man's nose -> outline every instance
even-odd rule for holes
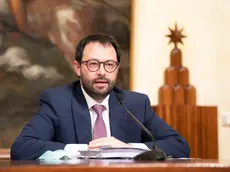
[[[101,63],[97,72],[98,72],[98,74],[104,75],[106,72],[104,68],[104,64],[102,63]]]

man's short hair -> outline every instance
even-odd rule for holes
[[[90,43],[94,43],[97,42],[105,46],[107,45],[111,46],[115,49],[117,57],[117,61],[120,62],[120,58],[121,54],[119,45],[115,39],[111,36],[107,34],[101,33],[95,33],[97,34],[92,34],[85,37],[86,38],[81,39],[76,48],[75,60],[78,62],[81,62],[82,60],[83,52],[86,45]]]

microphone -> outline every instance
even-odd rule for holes
[[[116,95],[117,99],[118,100],[120,104],[124,109],[136,122],[145,132],[151,139],[153,146],[151,150],[149,151],[144,152],[134,157],[134,160],[154,161],[163,161],[167,159],[167,157],[165,153],[160,149],[156,146],[155,139],[150,131],[134,116],[126,107],[123,103],[123,95],[119,92],[115,90],[116,91]]]

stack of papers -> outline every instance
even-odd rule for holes
[[[112,147],[107,147],[109,148],[92,149],[84,151],[78,151],[80,152],[80,156],[79,154],[78,158],[91,159],[110,159],[114,158],[131,159],[135,157],[135,156],[147,151],[146,149],[134,148],[130,148]]]

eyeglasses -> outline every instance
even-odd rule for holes
[[[118,66],[119,64],[120,63],[112,60],[109,60],[104,62],[100,62],[97,60],[96,60],[92,59],[94,60],[81,61],[81,63],[85,63],[89,71],[93,72],[97,71],[100,67],[102,63],[105,70],[106,71],[110,73],[114,72]]]

